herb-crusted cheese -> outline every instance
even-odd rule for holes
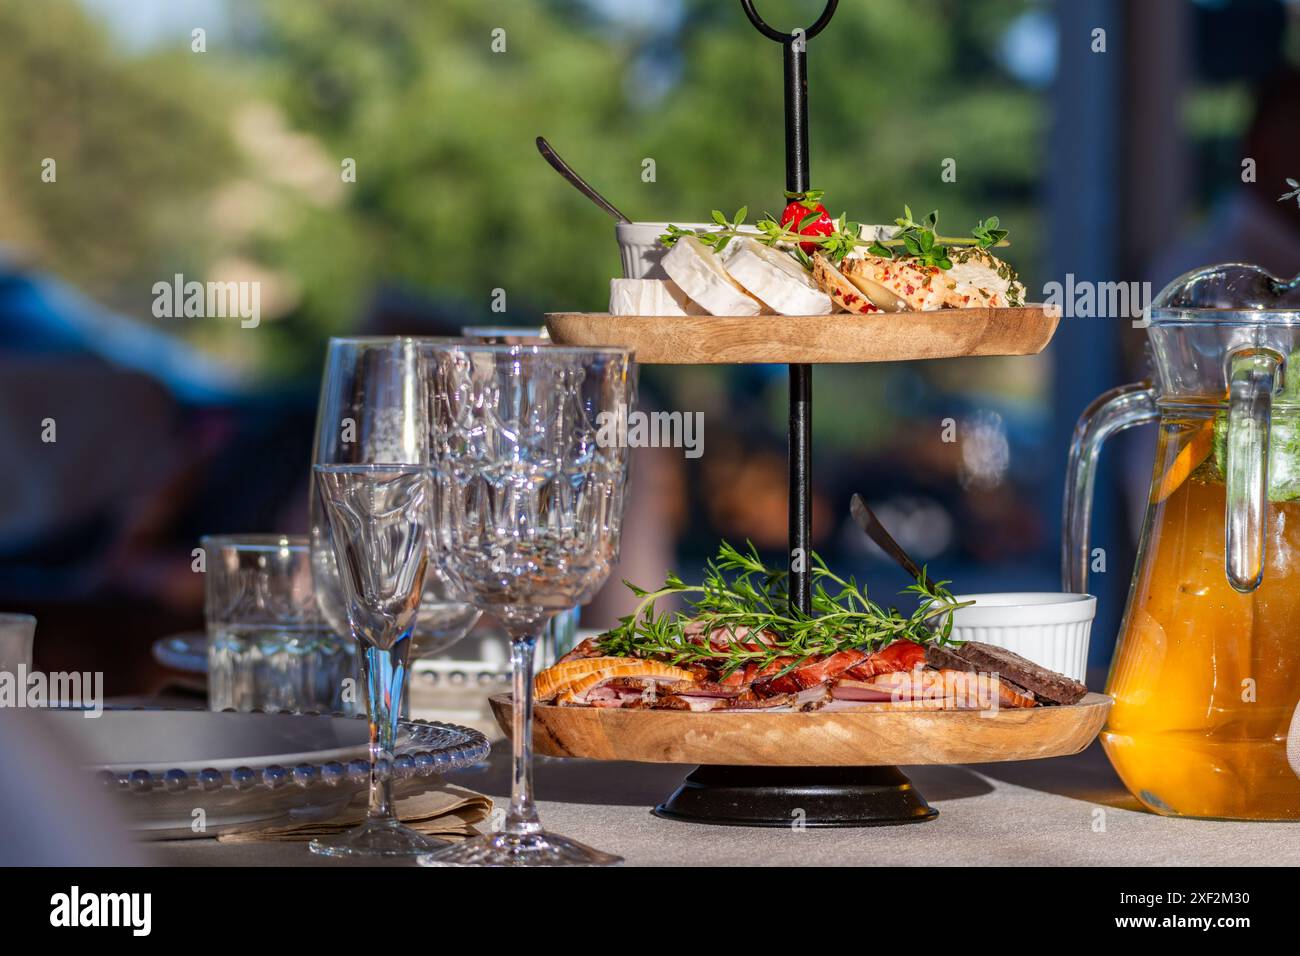
[[[949,290],[944,304],[951,307],[1002,307],[1023,305],[1025,290],[1011,266],[995,257],[984,248],[952,248],[948,255],[954,266],[945,272]]]

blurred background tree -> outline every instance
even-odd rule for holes
[[[32,95],[0,103],[0,159],[10,188],[0,209],[0,240],[22,248],[37,264],[144,322],[152,322],[265,381],[311,381],[326,337],[358,328],[446,332],[471,321],[536,324],[544,310],[602,308],[619,266],[610,220],[562,182],[535,153],[539,133],[635,219],[704,220],[712,208],[779,212],[784,184],[781,51],[754,30],[736,4],[704,0],[528,0],[521,2],[394,0],[364,6],[348,0],[209,0],[191,7],[156,6],[152,24],[138,1],[104,0],[53,0],[3,8],[17,57],[6,58],[1,88],[14,91],[36,76]],[[811,44],[809,76],[813,179],[834,213],[887,223],[908,203],[919,212],[936,207],[956,234],[994,213],[1013,231],[1014,260],[1034,287],[1044,106],[1041,90],[1013,76],[1002,59],[1007,30],[1037,5],[1029,1],[874,0],[842,5],[831,28]],[[710,456],[685,468],[684,486],[703,489],[678,510],[706,550],[718,532],[777,547],[783,539],[785,381],[782,369],[645,369],[649,400],[716,415]],[[818,370],[815,410],[819,457],[838,463],[821,474],[858,474],[872,458],[897,458],[954,386],[994,404],[1032,441],[1038,412],[1019,422],[1010,410],[1040,401],[1047,367],[1041,360],[995,362]],[[201,280],[257,279],[262,289],[262,324],[253,334],[232,320],[151,318],[152,283],[178,274]],[[788,29],[817,17],[823,0],[764,0],[763,16]],[[38,179],[40,157],[54,152],[65,172],[56,189]],[[837,506],[816,512],[820,547],[830,546]],[[915,468],[951,480],[958,463],[927,458]],[[506,292],[506,314],[488,311],[496,288]],[[204,51],[193,49],[193,28],[206,27]],[[945,160],[955,164],[952,182],[940,177]]]
[[[74,0],[0,3],[0,91],[0,241],[5,252],[62,276],[105,303],[147,315],[147,291],[162,270],[202,269],[210,258],[209,235],[193,226],[211,188],[231,174],[234,152],[222,119],[223,75],[203,69],[184,49],[162,48],[127,56]]]
[[[35,262],[110,304],[149,321],[150,288],[161,277],[261,279],[272,330],[252,341],[233,324],[160,320],[229,360],[290,372],[312,366],[321,336],[351,328],[377,288],[390,287],[456,304],[469,319],[485,319],[493,289],[506,289],[510,320],[533,322],[545,309],[601,307],[618,262],[608,219],[568,188],[535,156],[534,137],[541,133],[635,218],[696,220],[715,207],[773,211],[783,202],[780,51],[755,33],[735,5],[698,0],[646,5],[602,0],[531,0],[506,6],[474,0],[291,3],[229,0],[226,27],[195,53],[187,29],[140,49],[115,44],[75,0],[0,6],[0,23],[10,54],[0,61],[0,89],[25,92],[0,102],[0,169],[8,186],[0,202],[0,238]],[[915,209],[939,207],[948,226],[962,232],[978,217],[997,212],[1012,229],[1029,268],[1037,227],[1033,207],[1041,111],[1035,93],[1008,81],[995,62],[999,32],[1026,4],[994,0],[970,16],[968,3],[878,0],[844,5],[810,56],[814,177],[832,207],[866,221],[890,220],[907,200]],[[769,0],[763,13],[778,24],[804,23],[821,3]],[[63,175],[55,189],[38,177],[43,157],[54,156]],[[940,182],[940,162],[957,160],[957,182]],[[343,182],[343,161],[355,162],[356,183]],[[501,28],[505,51],[493,52],[493,30]]]
[[[198,363],[120,362],[93,341],[125,328],[189,346],[250,384],[244,393],[175,392],[176,475],[166,518],[146,511],[143,538],[120,564],[132,572],[165,551],[192,587],[188,553],[199,532],[300,527],[316,380],[326,337],[350,331],[437,333],[475,322],[535,325],[547,309],[601,309],[619,264],[610,221],[558,178],[535,153],[539,133],[628,214],[644,220],[696,221],[718,208],[777,212],[784,187],[781,52],[752,29],[735,0],[10,0],[0,0],[0,329],[20,329],[0,343],[0,358],[22,367],[44,348],[73,376],[85,352],[97,352],[104,372],[173,382]],[[1221,234],[1213,207],[1250,199],[1249,220],[1292,229],[1275,207],[1283,181],[1242,184],[1243,134],[1271,103],[1274,151],[1286,155],[1292,86],[1272,78],[1300,55],[1300,4],[1275,0],[843,0],[830,28],[810,45],[811,171],[831,210],[867,222],[939,208],[945,230],[963,234],[979,218],[997,214],[1013,235],[1008,254],[1035,298],[1049,279],[1168,280],[1149,261],[1198,227],[1211,259]],[[1121,366],[1120,323],[1063,323],[1055,345],[1040,357],[817,368],[814,389],[814,545],[833,563],[892,593],[898,572],[869,551],[843,512],[849,491],[862,491],[909,551],[966,590],[1054,588],[1062,462],[1076,414],[1099,391],[1141,373]],[[652,490],[661,526],[679,533],[673,566],[687,574],[721,537],[753,539],[776,560],[785,546],[785,367],[659,367],[641,370],[646,403],[707,414],[706,456],[672,464]],[[262,324],[245,330],[237,320],[153,318],[153,285],[181,273],[188,280],[259,282]],[[8,553],[11,593],[27,594],[33,547],[71,565],[87,548],[52,547],[49,534]],[[83,292],[80,340],[59,339],[59,308],[41,297],[53,278]],[[813,20],[825,0],[759,0],[763,16],[785,30]],[[1125,567],[1125,523],[1099,520],[1097,536]],[[1093,55],[1089,37],[1099,23],[1110,31],[1111,53]],[[1123,570],[1109,576],[1111,614],[1120,606]],[[95,520],[119,525],[123,509],[110,500]],[[97,393],[95,410],[111,418],[122,406]],[[961,442],[938,439],[945,421],[960,423]],[[25,420],[30,409],[13,398],[0,406]],[[507,294],[505,315],[489,310],[497,288]],[[1145,471],[1148,450],[1118,457]],[[57,162],[57,182],[42,181],[44,160]],[[42,486],[39,455],[28,477]]]

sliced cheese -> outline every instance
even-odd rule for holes
[[[952,250],[949,257],[954,266],[944,274],[945,287],[949,290],[944,304],[955,308],[974,307],[1004,307],[1013,302],[1022,303],[1024,299],[1024,288],[1010,268],[986,250],[975,248]]]
[[[868,243],[892,238],[899,232],[899,227],[895,225],[865,224],[859,224],[858,238]],[[849,252],[847,258],[860,258],[867,255],[867,246],[857,246]]]
[[[706,314],[704,309],[690,299],[678,285],[670,280],[611,278],[609,313],[618,316],[681,316]]]
[[[847,280],[844,276],[827,257],[820,253],[815,253],[813,257],[814,265],[813,272],[814,278],[822,289],[831,296],[832,301],[838,306],[846,311],[858,314],[868,314],[877,313],[881,311],[863,292]]]
[[[728,274],[773,311],[783,315],[825,315],[833,312],[833,304],[829,295],[821,290],[806,269],[790,255],[767,246],[755,239],[744,237],[735,237],[722,252],[723,265]]]
[[[869,297],[878,307],[887,312],[936,310],[943,306],[945,296],[949,291],[944,283],[944,270],[934,266],[920,265],[909,259],[896,260],[868,256],[842,262],[841,269],[843,275]]]
[[[898,232],[900,228],[896,225],[859,224],[859,238],[868,241],[881,241],[893,238]]]
[[[763,310],[763,304],[745,291],[724,269],[715,253],[693,236],[685,236],[678,240],[664,257],[661,264],[672,281],[691,299],[700,305],[709,314],[723,316],[748,316],[760,314]]]

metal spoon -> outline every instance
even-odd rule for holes
[[[584,195],[618,222],[629,223],[633,221],[624,214],[590,185],[566,163],[542,136],[537,136],[536,143],[538,150],[551,166]]]
[[[883,526],[879,519],[860,496],[855,493],[850,500],[850,508],[853,518],[866,534],[919,583],[928,592],[932,590],[930,582],[925,572],[902,548]],[[957,604],[942,604],[926,615],[924,621],[929,621],[951,611],[975,603],[970,601]]]
[[[927,590],[930,590],[930,583],[924,571],[903,549],[884,527],[878,518],[861,497],[856,493],[851,497],[850,506],[851,514],[855,521],[874,542]]]

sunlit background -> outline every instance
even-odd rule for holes
[[[441,334],[474,323],[537,325],[546,310],[602,310],[619,265],[611,221],[557,177],[533,148],[539,134],[634,219],[694,221],[718,209],[779,210],[784,179],[780,49],[754,32],[735,2],[685,0],[0,0],[0,438],[6,451],[0,498],[0,607],[39,616],[38,664],[107,670],[110,694],[146,688],[160,676],[147,659],[152,639],[201,624],[202,587],[189,555],[201,533],[302,529],[320,358],[328,335],[352,332]],[[945,229],[962,235],[981,217],[999,215],[1032,298],[1068,272],[1089,279],[1165,281],[1192,265],[1248,255],[1281,272],[1300,266],[1300,210],[1276,203],[1286,176],[1298,177],[1297,5],[1281,1],[847,0],[809,51],[812,177],[832,211],[871,223],[937,207]],[[907,549],[961,591],[1053,589],[1059,585],[1059,512],[1067,439],[1081,408],[1105,388],[1142,375],[1142,334],[1116,318],[1067,320],[1048,352],[1036,357],[816,369],[814,544],[826,559],[887,597],[907,583],[847,521],[848,495],[863,492]],[[644,400],[657,408],[705,412],[705,454],[690,462],[677,452],[640,455],[627,565],[654,585],[670,567],[691,578],[720,538],[753,540],[778,563],[786,542],[785,368],[645,367]],[[1134,512],[1144,500],[1151,452],[1139,438],[1108,454],[1095,541],[1108,551],[1093,663],[1106,661],[1132,562]],[[260,282],[262,322],[153,317],[154,283],[185,279]],[[786,28],[815,19],[821,0],[764,0],[763,16]],[[620,602],[606,594],[587,623],[607,624]],[[1257,181],[1242,182],[1242,158],[1258,159]],[[44,420],[57,422],[57,442],[41,441]],[[960,441],[942,441],[945,420],[955,422]],[[505,290],[505,314],[491,311],[496,289]],[[505,30],[505,52],[492,52],[495,28]],[[939,177],[947,159],[957,163],[954,183]]]

